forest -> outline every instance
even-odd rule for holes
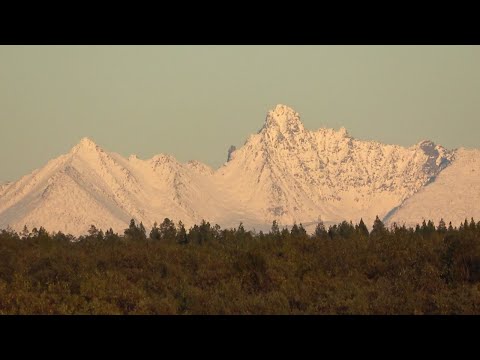
[[[28,230],[26,226],[19,234],[9,229],[0,230],[0,314],[209,314],[213,315],[280,314],[480,314],[480,222],[466,220],[458,227],[447,226],[443,220],[438,224],[428,221],[411,228],[394,225],[388,229],[377,217],[370,232],[364,223],[343,222],[326,228],[320,221],[312,235],[308,234],[301,224],[283,229],[274,221],[268,233],[248,231],[240,223],[237,228],[225,229],[205,221],[186,230],[184,225],[168,219],[148,230],[133,220],[123,234],[90,228],[87,235],[76,238],[60,232],[48,233],[44,228]]]

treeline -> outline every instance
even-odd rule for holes
[[[224,229],[205,221],[186,230],[181,222],[177,224],[168,219],[148,230],[133,220],[122,235],[110,230],[104,232],[92,226],[87,235],[76,238],[59,232],[50,234],[42,228],[29,231],[26,227],[20,234],[10,230],[0,231],[0,314],[480,314],[480,224],[472,219],[455,228],[442,222],[436,226],[431,220],[413,228],[394,226],[388,229],[377,217],[370,233],[362,220],[359,224],[344,222],[327,228],[320,222],[311,236],[307,233],[301,224],[281,229],[275,221],[268,233],[248,231],[241,224],[235,229]]]

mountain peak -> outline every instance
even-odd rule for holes
[[[430,140],[425,139],[421,141],[416,145],[419,147],[435,147],[435,143],[434,142]]]
[[[74,153],[81,151],[95,151],[99,149],[98,145],[92,140],[91,139],[87,137],[83,137],[77,145],[76,145],[72,148],[71,152]]]
[[[91,139],[88,137],[83,137],[78,144],[79,145],[83,147],[95,147],[97,146],[95,142]]]
[[[341,135],[339,136],[345,137],[349,137],[349,134],[347,130],[343,125],[342,128],[341,126],[338,132]]]
[[[274,109],[269,112],[275,113],[278,116],[285,114],[290,114],[295,115],[296,113],[294,109],[286,105],[282,104],[277,104]]]
[[[303,132],[304,130],[303,124],[301,123],[299,114],[292,108],[282,104],[278,104],[274,109],[269,111],[267,115],[265,123],[264,128],[269,129],[274,129],[279,131],[282,133],[288,133]]]

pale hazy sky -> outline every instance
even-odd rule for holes
[[[82,137],[88,136],[106,150],[126,155],[135,154],[144,159],[159,153],[171,154],[181,161],[197,159],[216,168],[226,161],[229,145],[241,146],[249,135],[258,131],[263,124],[266,112],[278,103],[289,105],[298,111],[307,129],[345,126],[353,137],[409,146],[423,139],[430,139],[449,148],[464,147],[480,147],[480,46],[0,46],[0,181],[14,180],[42,166],[49,160],[69,151]]]

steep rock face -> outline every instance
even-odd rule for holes
[[[459,148],[455,153],[455,157],[450,166],[440,173],[436,179],[423,188],[414,196],[408,199],[385,220],[389,224],[396,223],[400,225],[404,224],[413,227],[424,220],[433,220],[437,225],[442,217],[447,224],[451,221],[453,226],[459,226],[468,216],[468,222],[472,216],[477,222],[480,217],[480,150]]]
[[[77,235],[85,232],[91,224],[104,229],[111,227],[122,232],[132,217],[148,226],[167,217],[176,221],[181,220],[188,226],[206,219],[223,227],[235,227],[242,221],[246,227],[267,230],[275,219],[283,226],[301,222],[309,228],[315,225],[320,216],[326,224],[349,220],[357,221],[362,217],[367,224],[371,224],[376,216],[391,216],[394,209],[435,179],[452,160],[453,153],[429,141],[424,141],[409,148],[353,139],[343,127],[338,131],[327,129],[311,131],[305,129],[298,113],[284,105],[278,105],[268,113],[263,126],[258,133],[250,136],[242,147],[229,153],[229,161],[217,171],[195,160],[182,165],[169,155],[161,154],[147,160],[140,159],[133,155],[126,159],[115,153],[106,152],[89,139],[83,139],[69,153],[51,161],[44,167],[7,186],[0,187],[0,229],[8,225],[20,230],[25,224],[30,227],[44,226],[51,231],[66,231]]]

